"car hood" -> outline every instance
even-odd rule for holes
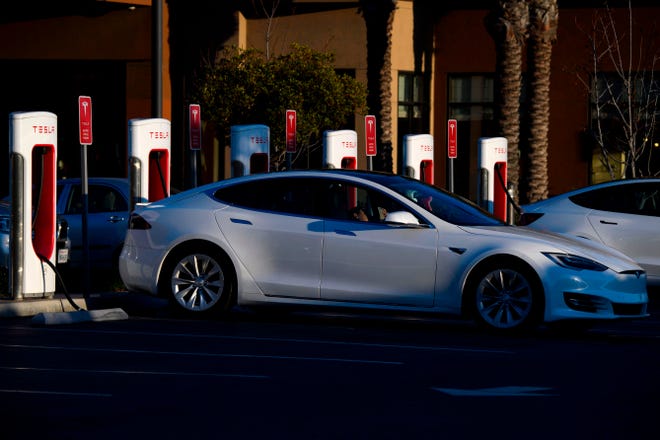
[[[551,232],[535,230],[527,227],[515,226],[475,226],[475,227],[462,227],[468,233],[499,237],[508,236],[513,240],[520,238],[527,241],[531,240],[537,243],[540,251],[560,251],[590,258],[609,267],[617,272],[642,269],[633,259],[614,249],[597,242],[577,237],[571,237]]]

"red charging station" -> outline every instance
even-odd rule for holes
[[[56,211],[57,115],[47,112],[16,112],[10,114],[10,134],[9,138],[11,211],[10,244],[9,291],[14,299],[42,297],[51,297],[55,294],[56,283],[55,272],[45,260],[54,266],[56,259]]]
[[[434,184],[434,146],[433,137],[429,134],[417,134],[413,135],[405,135],[403,139],[404,143],[403,156],[403,171],[406,176],[415,178],[422,181],[430,184]]]
[[[323,168],[329,168],[357,169],[357,133],[352,130],[329,130],[324,132],[323,139]]]
[[[148,119],[129,119],[129,137],[128,141],[129,159],[129,179],[131,191],[131,208],[136,203],[153,202],[168,197],[170,193],[171,143],[171,124],[169,120],[160,118],[152,118]]]
[[[270,169],[270,130],[268,126],[260,124],[250,124],[248,125],[236,125],[231,127],[231,177],[237,177],[250,174],[267,173]]]
[[[479,190],[479,204],[498,218],[507,222],[507,150],[507,139],[503,137],[496,137],[492,138],[479,138],[478,158],[479,178],[478,186]]]

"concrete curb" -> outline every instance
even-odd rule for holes
[[[69,302],[66,298],[50,298],[48,299],[7,300],[0,300],[0,318],[21,317],[33,316],[42,313],[72,312],[76,310]],[[82,309],[87,309],[87,301],[83,298],[76,298],[72,300]]]

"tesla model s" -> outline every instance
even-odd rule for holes
[[[225,180],[185,191],[160,201],[137,206],[131,216],[119,264],[122,280],[129,290],[167,296],[182,312],[199,314],[228,311],[232,306],[296,305],[359,308],[462,315],[492,329],[518,330],[553,321],[638,318],[647,316],[646,273],[631,258],[601,245],[505,224],[467,200],[417,180],[393,174],[342,170],[317,170],[259,174]]]

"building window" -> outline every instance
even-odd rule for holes
[[[492,76],[478,75],[451,75],[448,80],[448,95],[449,117],[458,121],[473,121],[494,120],[494,81]]]
[[[495,136],[497,132],[494,115],[494,80],[492,75],[480,74],[459,74],[448,76],[447,92],[448,118],[457,120],[458,130],[458,151],[457,158],[453,160],[453,180],[454,192],[475,201],[477,200],[477,179],[471,178],[477,174],[477,155],[478,141],[479,137]]]
[[[411,134],[425,134],[429,133],[429,116],[427,89],[425,76],[421,74],[415,74],[411,72],[399,72],[398,77],[398,95],[397,118],[398,145],[402,148],[403,144],[403,136]],[[398,158],[401,162],[403,155],[399,153]],[[399,163],[399,170],[403,164]]]
[[[660,140],[654,129],[660,114],[660,84],[657,79],[659,73],[645,72],[633,72],[631,76],[632,80],[630,88],[625,87],[623,78],[619,74],[602,72],[595,75],[590,96],[590,124],[592,137],[591,183],[612,180],[600,146],[604,145],[607,149],[609,164],[615,174],[615,178],[630,177],[625,175],[626,152],[629,152],[628,141],[634,135],[637,150],[643,150],[643,154],[637,160],[637,174],[650,175],[660,172],[660,150],[658,146]],[[628,125],[629,117],[633,121],[632,126]],[[628,99],[629,90],[632,98]]]

